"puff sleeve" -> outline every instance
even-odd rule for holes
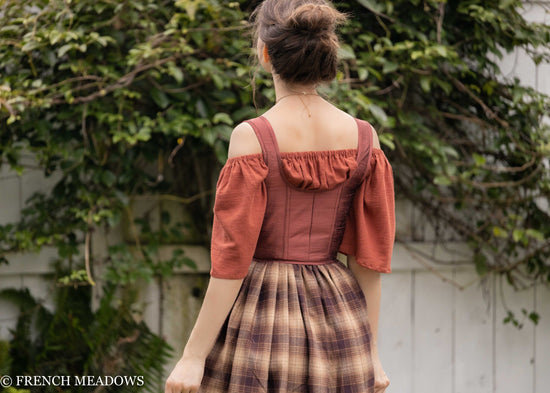
[[[358,264],[364,267],[384,273],[391,273],[391,260],[395,235],[395,212],[394,187],[392,169],[382,150],[373,148],[369,171],[367,176],[357,190],[347,220],[343,240],[339,249],[341,253],[348,255],[354,255]]]
[[[220,172],[216,188],[211,246],[211,276],[216,278],[231,279],[240,279],[246,276],[256,247],[265,212],[267,198],[265,180],[268,171],[261,154],[230,158]]]

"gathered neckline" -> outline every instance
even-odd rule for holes
[[[313,157],[338,156],[342,156],[353,155],[357,153],[357,148],[351,148],[349,149],[321,150],[315,151],[307,151],[285,152],[280,152],[281,158],[294,158]],[[227,162],[234,161],[263,158],[263,151],[258,153],[251,153],[232,157],[227,159]],[[383,152],[383,149],[371,147],[372,152]]]
[[[354,155],[358,152],[356,148],[352,148],[348,149],[327,150],[309,151],[284,152],[280,152],[281,158],[291,158],[295,157],[299,158],[310,157],[317,157],[322,156],[320,157],[333,156],[343,156]]]
[[[261,116],[257,119],[262,122],[262,128],[258,128],[252,123],[263,151],[257,154],[264,156],[267,161],[262,160],[262,164],[267,164],[270,170],[274,171],[278,169],[281,178],[290,186],[298,190],[308,192],[330,190],[340,186],[357,176],[362,171],[356,171],[359,165],[365,165],[362,159],[363,155],[370,156],[371,144],[369,136],[372,126],[355,118],[358,136],[357,147],[352,148],[321,150],[310,150],[291,152],[281,152],[272,126],[267,118]]]

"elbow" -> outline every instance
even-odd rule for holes
[[[347,255],[347,261],[348,267],[356,277],[360,277],[359,276],[370,279],[380,279],[381,272],[362,265],[358,263],[356,257],[352,255]]]

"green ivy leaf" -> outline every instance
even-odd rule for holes
[[[228,125],[232,125],[234,123],[233,120],[229,114],[220,112],[221,113],[216,113],[213,118],[213,123],[216,124],[223,123]]]
[[[429,93],[431,89],[431,85],[430,87],[431,82],[431,78],[427,76],[422,76],[420,79],[420,84],[422,89],[425,93]]]
[[[339,49],[338,52],[338,56],[341,60],[345,60],[356,59],[356,56],[354,50],[351,46],[343,44]]]
[[[537,326],[540,319],[540,315],[536,312],[532,312],[530,313],[529,314],[529,319]]]
[[[474,253],[474,262],[476,270],[477,273],[481,276],[483,276],[487,274],[488,270],[487,259],[484,255],[480,253],[476,253],[475,255]]]
[[[526,236],[533,238],[540,241],[544,241],[545,240],[544,236],[540,231],[533,229],[530,228],[525,231]]]
[[[379,123],[383,125],[387,125],[388,123],[388,118],[384,110],[379,106],[371,103],[368,107],[368,108],[371,113]]]
[[[382,72],[385,74],[392,73],[396,71],[399,67],[400,66],[396,63],[389,61],[385,61],[384,63]]]
[[[521,229],[517,229],[517,228],[513,230],[512,235],[514,241],[517,242],[518,242],[524,238],[524,236],[525,232]]]
[[[166,94],[162,91],[154,87],[151,91],[151,96],[156,104],[161,108],[163,109],[167,108],[170,103],[170,100]]]
[[[384,11],[383,5],[379,2],[374,0],[358,0],[358,3],[370,10],[380,13]]]
[[[493,235],[500,238],[504,238],[508,237],[508,232],[504,229],[500,227],[496,226],[494,226],[493,229]]]
[[[443,175],[439,175],[435,177],[433,181],[435,185],[436,184],[442,186],[449,186],[453,183],[452,182],[448,177],[448,176]]]
[[[73,48],[73,44],[65,44],[58,49],[57,54],[58,57],[62,57],[69,51]]]
[[[472,156],[474,160],[476,166],[482,166],[486,164],[486,158],[483,156],[479,154],[475,153],[474,152]]]
[[[112,172],[108,170],[106,170],[102,172],[101,179],[102,183],[108,187],[113,187],[116,181],[116,175]]]

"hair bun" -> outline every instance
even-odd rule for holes
[[[339,42],[336,27],[346,21],[346,15],[340,12],[327,0],[264,0],[252,15],[254,21],[255,37],[263,43],[267,49],[272,67],[271,72],[287,83],[303,85],[316,85],[320,83],[332,81],[337,76]]]
[[[328,5],[322,4],[314,4],[308,3],[297,7],[290,15],[287,22],[287,26],[290,28],[316,33],[324,31],[333,31],[339,23],[343,22],[345,18],[340,12]]]

